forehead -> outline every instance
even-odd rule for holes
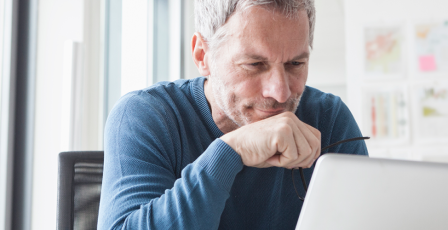
[[[258,6],[254,6],[243,12],[239,12],[229,18],[227,29],[230,37],[227,45],[233,47],[229,49],[235,52],[254,54],[267,57],[269,59],[274,59],[278,61],[285,61],[285,60],[309,51],[309,23],[307,14],[304,10],[300,11],[296,17],[287,17],[278,12]]]

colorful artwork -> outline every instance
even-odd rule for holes
[[[421,72],[448,72],[448,21],[444,21],[446,22],[435,24],[424,24],[415,26],[415,34],[416,40],[415,45],[417,57],[418,69]]]
[[[416,124],[418,137],[421,138],[426,138],[435,139],[444,137],[446,139],[448,136],[448,85],[440,85],[436,86],[417,87],[416,91],[417,93],[417,103],[416,110],[417,120]]]
[[[402,38],[401,31],[399,27],[392,27],[376,28],[365,28],[365,69],[366,73],[371,74],[399,74],[403,71],[402,44]]]
[[[408,107],[404,90],[400,88],[395,89],[386,89],[378,90],[368,89],[364,90],[364,98],[363,102],[364,104],[363,133],[370,136],[374,140],[392,140],[390,141],[405,139],[409,136],[409,130]]]

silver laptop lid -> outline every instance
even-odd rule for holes
[[[340,154],[326,154],[319,159],[315,168],[296,229],[303,230],[316,229],[320,230],[331,229],[355,230],[384,229],[448,229],[448,164],[394,160],[390,159],[369,158],[365,156],[360,156]]]

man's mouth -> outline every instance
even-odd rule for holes
[[[255,108],[256,111],[261,112],[264,116],[268,115],[266,116],[273,116],[284,112],[285,110],[285,108],[275,109],[259,109]]]

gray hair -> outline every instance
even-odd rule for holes
[[[262,6],[280,12],[284,15],[292,18],[296,16],[300,10],[305,10],[307,13],[309,21],[309,45],[312,49],[315,23],[315,13],[314,0],[195,0],[195,21],[196,31],[200,33],[209,46],[211,51],[214,52],[225,39],[227,34],[225,26],[226,21],[237,11],[243,11],[252,6]]]

